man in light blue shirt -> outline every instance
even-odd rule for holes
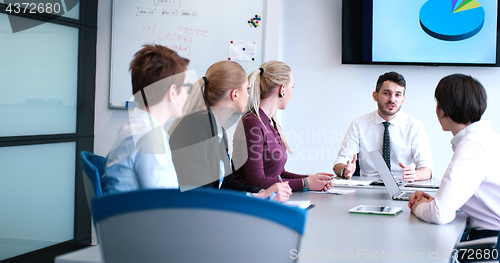
[[[179,186],[175,169],[173,165],[168,141],[169,137],[163,126],[172,118],[180,117],[182,113],[182,108],[192,87],[186,83],[186,70],[189,60],[181,57],[174,51],[159,45],[146,45],[136,53],[131,63],[130,68],[132,79],[133,92],[138,108],[129,111],[129,120],[122,126],[114,143],[106,159],[105,175],[102,180],[103,194],[117,193],[142,189],[163,188],[178,188]]]

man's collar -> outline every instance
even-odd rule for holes
[[[375,119],[375,124],[380,124],[384,122],[386,122],[386,120],[382,118],[379,114],[378,110],[377,110],[374,112],[375,116],[374,121]],[[391,124],[397,126],[400,118],[398,117],[400,112],[398,111],[392,119],[388,121]]]
[[[480,120],[473,123],[472,123],[458,132],[452,139],[451,142],[453,151],[456,147],[460,142],[468,133],[470,133],[474,132],[478,130],[491,130],[492,128],[491,122],[489,120],[485,119],[486,120]]]

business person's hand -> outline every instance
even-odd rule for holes
[[[357,154],[355,154],[353,155],[353,159],[352,161],[348,160],[346,165],[345,166],[343,176],[344,178],[349,179],[352,177],[356,169]]]
[[[323,191],[327,184],[331,183],[334,176],[334,174],[326,173],[318,173],[311,175],[306,178],[310,190],[315,191]]]
[[[289,185],[288,181],[285,182],[281,183],[276,183],[271,186],[268,188],[258,193],[253,194],[254,197],[256,197],[264,199],[269,197],[274,194],[276,195],[271,199],[279,202],[283,202],[288,200],[290,195],[292,194],[292,190]]]
[[[332,188],[333,187],[334,187],[333,181],[331,181],[325,185],[323,189],[323,191],[326,191]]]
[[[414,214],[415,212],[416,207],[421,203],[425,202],[429,202],[435,199],[428,194],[424,192],[420,191],[417,191],[409,197],[408,207],[411,209],[411,213]]]
[[[404,169],[402,170],[403,176],[403,180],[406,181],[412,182],[418,180],[417,175],[417,173],[413,164],[411,165],[405,165],[401,163],[399,163],[399,166]]]

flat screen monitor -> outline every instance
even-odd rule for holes
[[[343,0],[342,13],[342,64],[394,64],[468,66],[500,66],[498,47],[498,20],[499,6],[497,0],[413,0],[409,1],[395,0]]]

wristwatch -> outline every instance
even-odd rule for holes
[[[345,167],[341,170],[340,175],[341,176],[339,177],[344,178],[344,175]]]
[[[302,179],[304,183],[303,190],[301,191],[305,192],[309,191],[308,182],[306,178],[302,178]]]

